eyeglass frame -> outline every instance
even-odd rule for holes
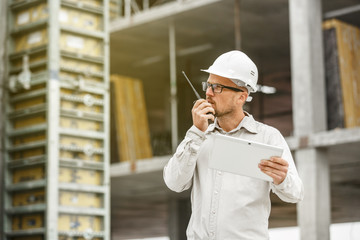
[[[244,92],[244,90],[237,88],[232,87],[223,85],[221,84],[217,84],[219,83],[212,84],[208,82],[202,82],[202,89],[205,93],[210,86],[211,88],[213,93],[222,93],[223,89],[224,88],[237,92]],[[215,92],[215,88],[219,86],[220,88],[220,92]]]

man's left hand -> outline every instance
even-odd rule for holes
[[[287,161],[279,157],[271,157],[270,160],[261,160],[261,161],[258,166],[259,166],[260,170],[269,176],[273,178],[273,182],[277,185],[282,183],[286,177],[287,176],[288,168],[289,165]]]

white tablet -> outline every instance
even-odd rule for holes
[[[258,166],[261,160],[268,159],[273,156],[277,156],[281,157],[283,152],[282,148],[261,143],[242,139],[218,134],[214,134],[211,136],[213,139],[213,146],[210,153],[209,167],[218,170],[260,179],[272,182],[272,178],[261,171]]]

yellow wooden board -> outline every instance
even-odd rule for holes
[[[29,65],[33,64],[38,63],[41,61],[47,60],[47,56],[46,53],[39,53],[35,54],[28,55],[29,57]],[[13,59],[10,59],[11,65],[13,67],[22,67],[23,65],[23,59],[21,58],[17,58]],[[32,74],[33,73],[33,69],[31,69]]]
[[[74,215],[60,214],[58,220],[58,230],[61,231],[86,231],[91,230],[95,232],[103,231],[103,219],[100,217],[92,216],[78,215]]]
[[[32,205],[36,204],[40,204],[45,202],[45,191],[40,189],[41,190],[35,190],[20,192],[16,192],[12,194],[12,205],[13,207],[24,206]]]
[[[101,0],[88,0],[84,1],[72,0],[66,0],[66,2],[71,2],[77,4],[79,6],[86,6],[90,7],[97,8],[103,7],[103,1]]]
[[[72,183],[88,185],[101,185],[103,184],[102,177],[103,177],[102,172],[94,170],[89,170],[73,168],[67,168],[61,167],[59,170],[59,182],[68,183]]]
[[[101,113],[103,113],[103,109],[102,106],[96,105],[88,106],[83,103],[80,102],[70,101],[63,99],[61,101],[61,109],[67,110],[74,110],[86,112]]]
[[[65,57],[61,57],[60,62],[60,67],[62,68],[61,70],[65,72],[65,70],[72,71],[80,72],[85,75],[96,74],[102,74],[103,72],[103,68],[101,64],[86,62],[78,60],[70,59]]]
[[[46,123],[46,119],[45,115],[41,115],[37,116],[24,118],[19,119],[19,118],[13,121],[13,123],[14,129],[18,129],[22,128],[29,127],[41,124]]]
[[[93,193],[65,191],[60,191],[59,195],[59,205],[64,206],[78,207],[97,208],[102,208],[103,206],[102,202],[103,202],[101,194]]]
[[[348,128],[360,126],[360,43],[360,29],[354,26],[335,19],[331,19],[323,23],[323,28],[325,29],[336,28],[336,33],[337,43],[339,63],[340,74],[343,100],[343,104],[345,116],[345,127]]]
[[[14,23],[15,27],[25,26],[25,25],[39,21],[48,18],[48,10],[47,5],[46,3],[42,3],[19,11],[14,14]]]
[[[25,158],[28,158],[32,157],[41,156],[45,154],[45,150],[42,146],[41,148],[36,148],[28,150],[18,151],[11,154],[12,161],[13,160],[17,160]]]
[[[85,30],[94,31],[103,31],[103,28],[102,19],[101,15],[83,11],[78,11],[80,10],[65,7],[61,7],[59,14],[59,21],[61,25],[73,27]]]
[[[102,95],[98,94],[91,93],[75,90],[68,89],[62,88],[60,90],[61,95],[62,94],[64,94],[73,96],[83,98],[89,95],[93,98],[97,100],[103,100],[103,99]]]
[[[115,0],[110,0],[109,3],[109,16],[111,20],[113,20],[121,16],[119,14],[120,10],[119,1]]]
[[[24,182],[37,180],[44,179],[45,174],[44,167],[42,166],[35,166],[37,167],[33,167],[14,169],[12,172],[13,182],[14,184]]]
[[[14,50],[15,52],[19,52],[24,50],[28,50],[36,47],[46,45],[48,41],[48,35],[47,30],[45,27],[44,29],[36,30],[32,32],[25,32],[27,33],[21,35],[17,35],[14,39],[15,44],[14,46]]]
[[[26,135],[18,136],[13,138],[12,142],[14,146],[31,143],[35,142],[42,141],[46,140],[46,135],[43,133],[34,133],[30,135]]]
[[[13,240],[44,240],[43,236],[26,236],[22,237],[15,237],[9,239]]]
[[[26,99],[25,101],[17,102],[14,105],[14,109],[17,110],[25,109],[31,107],[41,104],[44,104],[45,102],[45,96],[41,96],[39,97],[38,97],[30,99]]]
[[[76,129],[80,130],[93,131],[102,131],[102,123],[95,121],[78,119],[74,118],[62,117],[60,119],[60,126],[64,128]]]
[[[44,89],[46,88],[46,84],[38,84],[34,86],[33,87],[32,85],[30,89],[20,89],[15,93],[10,93],[11,98],[12,97],[16,97],[21,95],[25,93],[29,93],[28,94],[32,92],[40,89]]]
[[[111,75],[110,80],[113,87],[112,88],[111,97],[113,109],[111,110],[112,114],[115,114],[115,127],[114,132],[116,132],[117,145],[119,146],[119,157],[120,161],[133,161],[137,159],[152,158],[152,150],[150,140],[150,134],[148,125],[145,101],[142,82],[139,80],[115,75]]]
[[[17,215],[13,216],[11,220],[12,222],[12,230],[24,230],[40,228],[44,227],[44,216],[41,214],[29,214],[27,215]]]
[[[102,31],[103,29],[102,19],[101,15],[79,10],[75,9],[69,8],[62,6],[60,10],[59,16],[59,20],[60,24],[61,24],[88,30],[93,30]],[[42,20],[47,19],[48,17],[48,8],[47,3],[42,3],[37,5],[15,12],[14,17],[14,23],[15,27],[19,27]],[[97,7],[101,6],[101,2],[99,1],[85,0],[87,1],[74,1],[78,4],[90,6]]]
[[[103,160],[103,159],[102,155],[98,154],[87,155],[87,154],[80,152],[75,152],[64,150],[60,150],[60,158],[66,159],[77,160],[81,160],[98,162],[102,162]]]
[[[104,52],[103,54],[104,47],[103,40],[89,37],[84,37],[79,35],[75,35],[70,33],[61,33],[59,43],[61,50],[67,51],[72,53],[85,55],[95,57],[103,57]]]
[[[98,84],[104,82],[104,79],[100,77],[94,77],[86,75],[68,72],[61,71],[59,74],[60,79],[66,81],[66,82],[70,82],[76,84],[80,83],[79,82],[79,80],[84,81],[84,85]]]
[[[96,149],[100,149],[103,147],[103,143],[101,140],[82,138],[75,137],[61,136],[60,139],[60,145],[64,147],[70,148],[70,149],[62,149],[60,152],[60,158],[80,160],[84,160],[100,162],[103,161],[103,157],[101,153],[100,154],[93,151],[92,150]],[[71,147],[72,148],[78,149],[80,150],[75,151],[71,151]]]
[[[103,146],[102,141],[100,140],[84,138],[74,137],[61,136],[60,139],[60,145],[66,146],[70,146],[82,148],[102,148]]]

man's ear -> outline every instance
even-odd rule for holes
[[[245,105],[246,99],[247,99],[249,94],[245,91],[240,94],[239,95],[239,99],[243,105],[244,103]]]

